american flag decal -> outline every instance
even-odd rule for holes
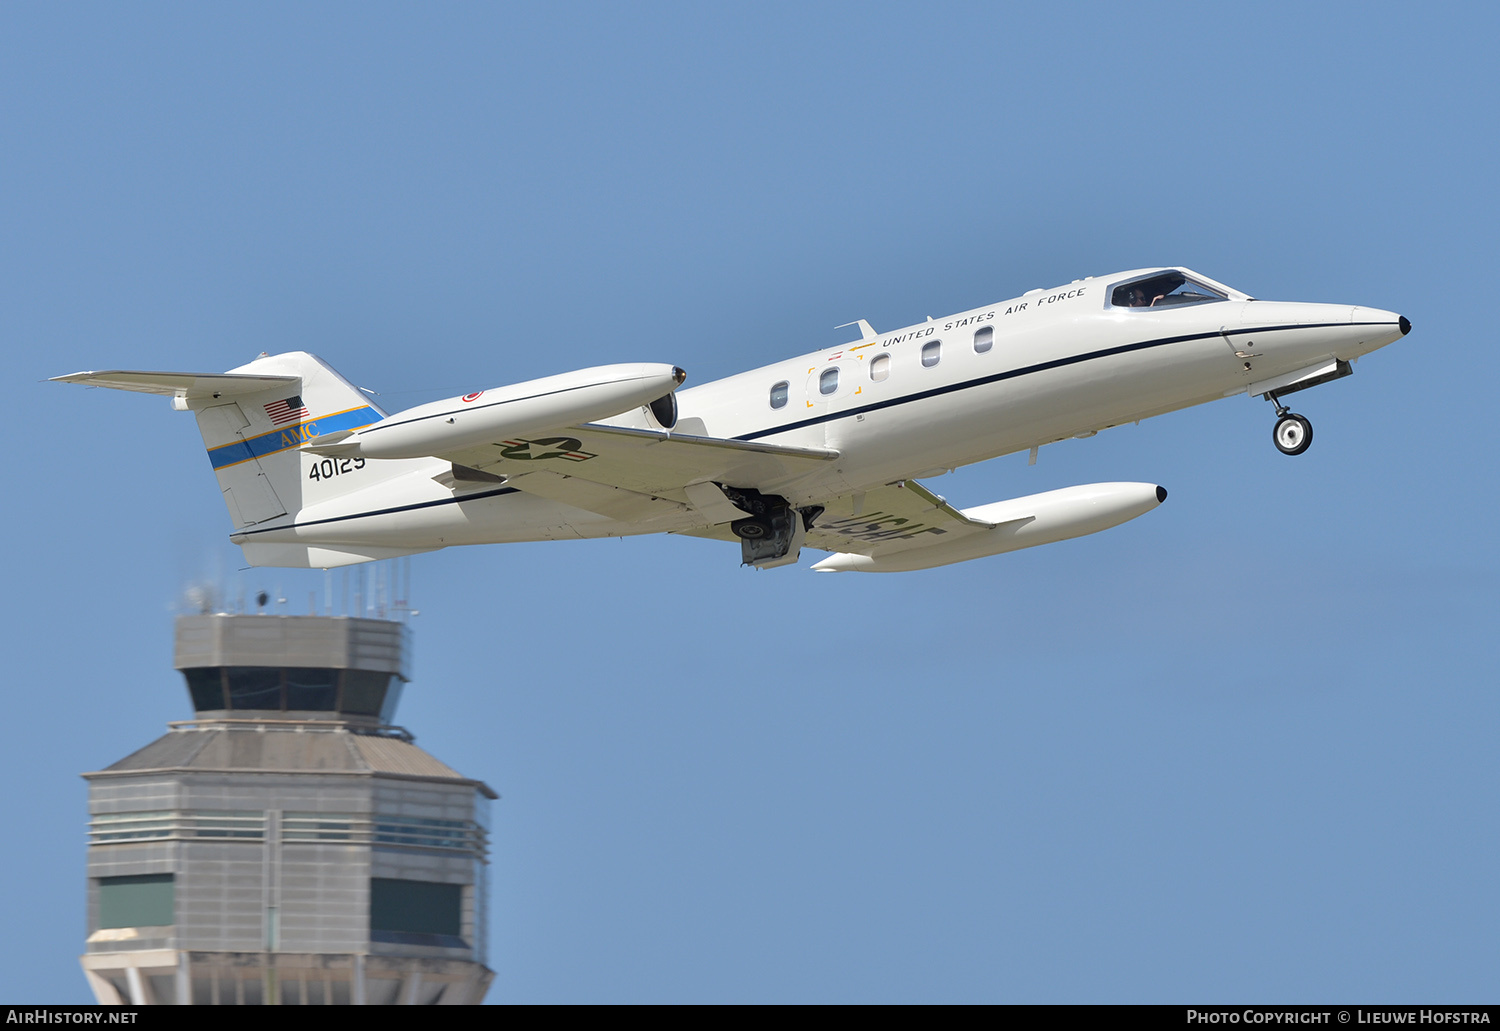
[[[284,400],[276,401],[264,406],[265,411],[275,425],[280,425],[301,420],[311,415],[304,405],[300,396],[294,396]]]

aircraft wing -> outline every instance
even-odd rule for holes
[[[882,556],[957,540],[1005,524],[969,517],[916,481],[907,479],[866,492],[846,495],[829,503],[805,535],[802,545],[832,552]],[[726,525],[680,532],[686,535],[729,541],[737,540]]]
[[[829,551],[881,556],[940,543],[948,543],[1001,524],[968,516],[914,480],[905,480],[860,494],[846,495],[828,504],[804,538],[805,545]]]
[[[614,518],[640,522],[666,522],[685,526],[724,522],[741,516],[712,485],[718,483],[776,493],[779,487],[815,473],[840,456],[836,450],[767,444],[643,429],[587,424],[541,435],[493,441],[436,455],[454,464],[458,477],[470,470],[504,478],[509,486]]]

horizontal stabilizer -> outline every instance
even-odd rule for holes
[[[259,393],[281,386],[299,383],[300,377],[283,375],[211,374],[126,370],[107,370],[82,372],[51,378],[55,382],[62,382],[191,399],[231,397]]]

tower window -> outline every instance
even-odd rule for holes
[[[224,709],[228,707],[224,694],[223,671],[221,667],[191,668],[182,671],[187,682],[194,710],[199,712]]]
[[[467,943],[462,940],[462,885],[402,879],[372,878],[370,882],[370,927],[372,940],[403,944],[466,947]]]
[[[227,709],[239,711],[275,711],[338,712],[350,715],[378,716],[387,723],[392,718],[401,693],[402,681],[399,676],[384,672],[318,668],[234,667],[183,668],[195,711],[202,713]]]
[[[331,711],[336,707],[338,680],[338,671],[333,669],[303,668],[291,668],[286,670],[286,709],[293,710]]]
[[[228,667],[228,680],[230,708],[240,710],[278,710],[283,708],[281,695],[280,670],[275,668],[257,667]]]
[[[99,878],[99,928],[115,928],[170,925],[174,923],[174,876],[170,873]]]
[[[341,711],[352,714],[377,715],[381,713],[387,687],[392,678],[391,674],[357,670],[346,670],[344,674],[343,696]]]

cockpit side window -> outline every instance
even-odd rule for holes
[[[1111,295],[1110,306],[1118,308],[1165,308],[1227,300],[1227,295],[1220,290],[1197,281],[1178,271],[1169,271],[1126,282],[1115,287]]]

